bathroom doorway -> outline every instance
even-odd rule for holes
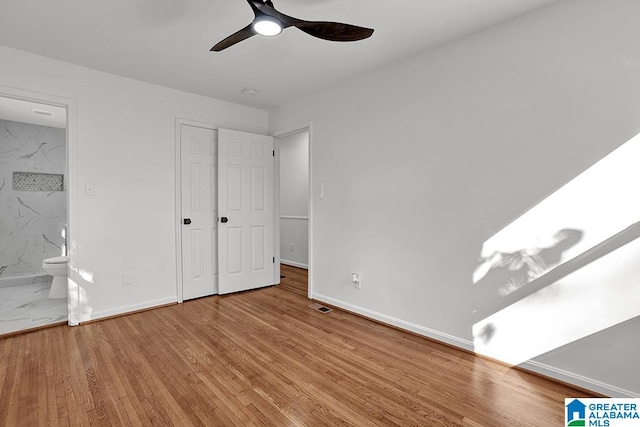
[[[67,255],[68,185],[67,108],[4,96],[0,97],[0,335],[17,332],[68,321],[68,300],[65,288],[51,299],[49,294],[53,277],[43,269],[43,261],[55,259],[57,264]],[[66,288],[66,259],[64,265],[64,278]],[[62,266],[56,265],[52,270],[59,271]]]
[[[311,211],[312,207],[310,193],[310,125],[275,136],[278,144],[279,176],[279,227],[281,284],[288,289],[311,298],[310,274],[311,256]]]

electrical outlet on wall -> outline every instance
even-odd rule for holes
[[[122,277],[123,285],[128,286],[128,285],[132,285],[134,277],[133,278],[133,273],[128,272],[124,272],[122,275]]]
[[[293,242],[289,242],[289,251],[293,252],[294,250],[294,246]]]
[[[352,273],[352,281],[354,288],[359,289],[361,289],[361,278],[359,273]]]

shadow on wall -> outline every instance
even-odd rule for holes
[[[563,261],[563,254],[582,239],[583,231],[575,229],[563,229],[554,234],[549,240],[549,245],[522,249],[515,252],[505,253],[497,251],[481,261],[482,262],[474,272],[473,283],[482,288],[484,292],[491,292],[504,297],[516,291],[558,265]]]

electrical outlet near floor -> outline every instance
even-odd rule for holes
[[[354,288],[359,289],[361,289],[361,278],[359,273],[352,273],[352,281]]]
[[[134,278],[132,273],[128,272],[124,272],[122,275],[122,277],[123,285],[127,286],[133,284],[133,280]]]

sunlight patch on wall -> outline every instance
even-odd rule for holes
[[[640,315],[640,279],[640,239],[640,199],[637,195],[637,186],[640,182],[640,133],[558,190],[485,242],[482,248],[480,262],[472,277],[477,297],[473,311],[479,321],[473,326],[474,345],[477,352],[515,365],[574,341]]]
[[[520,364],[542,354],[640,315],[640,238],[580,269],[558,281],[530,295],[473,325],[474,346],[476,352],[514,365]]]

